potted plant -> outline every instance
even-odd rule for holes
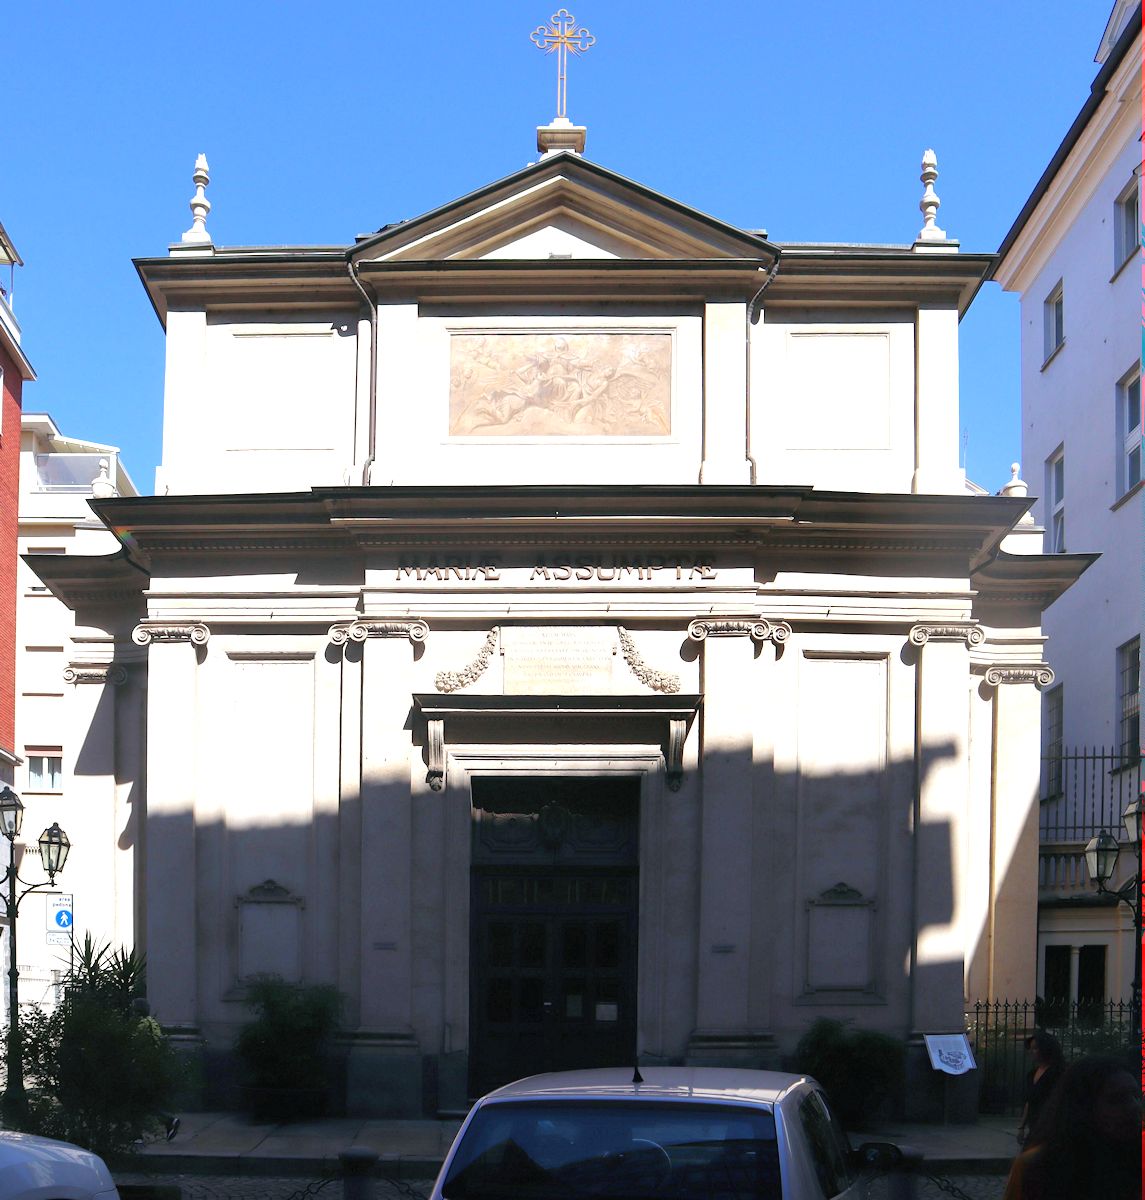
[[[254,1012],[254,1019],[241,1028],[234,1047],[245,1073],[244,1096],[248,1110],[258,1119],[285,1120],[325,1115],[328,1103],[331,1043],[339,1025],[344,997],[333,985],[290,982],[276,976],[259,976],[248,982],[246,1002]]]

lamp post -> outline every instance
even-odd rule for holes
[[[1136,1036],[1141,1036],[1142,964],[1142,810],[1141,797],[1137,796],[1127,806],[1122,815],[1127,837],[1136,854],[1136,875],[1116,890],[1107,886],[1114,874],[1120,849],[1117,839],[1104,829],[1088,842],[1084,852],[1087,869],[1099,893],[1110,894],[1130,909],[1134,923],[1134,972],[1132,986],[1132,1021]]]
[[[17,918],[20,901],[30,892],[54,885],[55,875],[63,870],[71,843],[58,823],[54,823],[41,834],[38,843],[43,868],[48,875],[48,882],[27,885],[17,874],[15,842],[21,831],[24,805],[17,793],[5,785],[0,790],[0,831],[9,843],[9,862],[3,882],[7,886],[2,897],[9,930],[9,1021],[6,1052],[6,1082],[2,1100],[3,1115],[6,1124],[11,1125],[21,1117],[26,1108],[26,1096],[24,1088],[20,1036],[18,998]],[[22,891],[17,890],[17,884],[25,885]]]

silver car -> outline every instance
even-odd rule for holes
[[[95,1154],[72,1144],[18,1132],[0,1131],[0,1200],[118,1200],[118,1192],[104,1161]]]
[[[494,1091],[476,1103],[458,1133],[435,1184],[431,1200],[575,1200],[583,1196],[611,1200],[824,1200],[861,1195],[857,1168],[864,1163],[890,1167],[901,1157],[889,1143],[868,1143],[853,1152],[817,1081],[806,1076],[723,1068],[643,1068],[638,1075],[630,1068],[565,1072],[530,1077]]]

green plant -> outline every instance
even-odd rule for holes
[[[234,1050],[245,1069],[252,1107],[261,1115],[296,1116],[300,1107],[313,1107],[313,1100],[306,1100],[301,1094],[325,1091],[332,1039],[340,1024],[343,996],[334,985],[293,983],[276,976],[259,976],[248,983],[247,1002],[256,1017],[239,1031]],[[291,1090],[300,1095],[291,1098]]]
[[[157,1022],[145,1013],[146,1006],[137,1004],[145,989],[145,958],[137,952],[96,945],[88,936],[75,950],[75,963],[64,978],[63,999],[50,1013],[36,1006],[21,1016],[21,1049],[28,1092],[27,1131],[74,1142],[107,1157],[129,1152],[135,1142],[162,1128],[161,1114],[178,1084],[178,1063]]]
[[[842,1121],[851,1128],[861,1128],[866,1121],[899,1105],[903,1094],[905,1051],[901,1041],[883,1033],[855,1029],[840,1021],[823,1018],[815,1021],[799,1041],[793,1057],[793,1069],[811,1075],[823,1086]]]

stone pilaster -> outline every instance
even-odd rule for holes
[[[701,482],[705,484],[746,484],[751,482],[750,464],[747,459],[747,356],[746,343],[747,311],[744,302],[710,302],[704,308],[704,370],[703,393],[704,431],[704,458],[701,470]]]
[[[148,698],[146,869],[149,880],[163,880],[162,887],[148,886],[144,947],[149,959],[148,986],[152,1014],[164,1025],[193,1040],[197,1035],[198,961],[195,812],[197,779],[195,763],[198,660],[209,639],[209,628],[201,623],[176,624],[149,620],[137,626],[132,635],[134,642],[148,649]]]
[[[980,644],[984,635],[976,624],[951,622],[944,624],[918,624],[911,629],[908,641],[917,648],[916,745],[917,792],[914,837],[914,884],[915,904],[914,949],[911,973],[912,1029],[916,1034],[962,1031],[965,948],[960,882],[964,870],[966,825],[969,805],[969,730],[970,646]]]
[[[392,1115],[421,1110],[421,1058],[412,1030],[412,854],[411,735],[408,726],[415,649],[429,634],[423,621],[361,621],[331,630],[333,642],[362,642],[361,861],[370,867],[362,872],[361,931],[360,1026],[351,1038],[347,1066],[347,1106],[356,1115]]]
[[[984,684],[992,690],[993,746],[990,798],[989,845],[977,848],[989,854],[990,871],[986,933],[988,998],[1025,997],[1037,993],[1038,798],[1041,762],[1041,689],[1053,684],[1053,671],[1044,663],[988,665],[984,673]]]
[[[753,926],[752,882],[755,856],[754,830],[756,706],[763,692],[768,667],[775,662],[776,647],[790,636],[789,625],[761,620],[695,620],[689,628],[689,638],[703,645],[704,718],[701,755],[702,793],[696,1023],[686,1055],[689,1063],[758,1066],[768,1065],[775,1051],[770,1033],[759,1025],[758,987],[753,989],[755,969],[767,969],[752,962]]]

